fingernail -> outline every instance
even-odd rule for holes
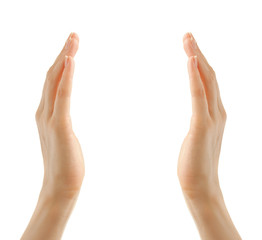
[[[194,66],[197,68],[198,63],[197,58],[197,56],[194,56],[193,58]]]
[[[189,34],[191,41],[193,40],[193,36],[191,32],[189,32]]]
[[[69,60],[68,56],[65,56],[65,67],[67,67]]]
[[[191,32],[189,33],[191,42],[193,49],[197,49],[197,44],[194,38],[192,33]]]
[[[69,36],[69,38],[67,40],[65,48],[66,50],[70,48],[72,36],[72,32]]]

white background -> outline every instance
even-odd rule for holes
[[[191,112],[191,103],[187,70],[187,58],[183,49],[182,38],[187,31],[191,31],[209,62],[216,72],[223,101],[228,117],[223,140],[219,171],[222,190],[230,214],[243,239],[262,239],[261,227],[262,139],[262,91],[261,78],[262,50],[261,9],[258,1],[148,0],[32,1],[12,1],[2,0],[0,6],[0,147],[0,239],[19,239],[29,222],[37,201],[43,177],[43,166],[39,139],[34,116],[39,103],[46,72],[60,51],[70,32],[77,32],[80,38],[80,48],[75,58],[76,64],[71,109],[74,130],[82,146],[86,165],[86,174],[80,196],[64,233],[64,240],[77,239],[103,240],[107,239],[122,240],[164,240],[179,239],[184,240],[199,239],[198,232],[184,201],[176,173],[177,160],[181,144],[188,130]]]

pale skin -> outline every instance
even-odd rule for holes
[[[40,103],[35,115],[37,125],[40,138],[42,152],[44,164],[44,175],[43,184],[35,211],[21,239],[26,240],[36,239],[41,240],[54,240],[61,239],[64,229],[76,202],[82,183],[85,173],[84,161],[82,151],[79,143],[72,129],[72,125],[70,115],[70,100],[74,70],[74,57],[78,49],[79,39],[77,33],[71,33],[63,49],[47,73]]]
[[[190,85],[192,104],[192,114],[190,128],[183,142],[179,156],[177,172],[182,190],[189,209],[194,219],[202,240],[233,240],[237,240],[241,239],[233,223],[227,210],[219,184],[218,171],[218,165],[222,139],[227,116],[221,98],[215,72],[209,64],[199,48],[192,34],[188,33],[184,35],[183,41],[184,49],[188,57],[188,72],[190,81]]]
[[[85,173],[84,161],[81,147],[73,131],[70,113],[70,101],[74,69],[74,57],[78,49],[79,39],[77,33],[71,33],[64,47],[47,73],[40,103],[35,115],[41,146],[44,164],[44,176],[43,183],[36,208],[26,229],[21,239],[25,240],[42,239],[54,240],[61,239],[66,225],[76,203]],[[184,48],[188,58],[188,70],[192,100],[192,113],[190,129],[183,143],[179,156],[177,172],[185,199],[194,219],[202,240],[213,240],[241,239],[227,211],[219,184],[218,171],[218,163],[223,133],[226,120],[226,114],[220,96],[215,73],[199,49],[191,33],[186,33],[183,39]]]

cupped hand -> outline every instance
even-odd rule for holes
[[[190,128],[185,138],[181,148],[179,156],[177,172],[183,192],[189,197],[208,196],[215,196],[217,191],[219,191],[218,166],[221,145],[226,119],[226,113],[221,100],[219,89],[215,73],[200,50],[194,38],[190,32],[184,35],[183,41],[184,49],[188,57],[188,72],[190,81],[190,85],[192,104],[192,114]]]
[[[35,115],[37,125],[40,139],[42,152],[44,163],[44,173],[43,190],[49,194],[63,196],[72,196],[80,190],[85,173],[84,160],[80,144],[72,129],[72,124],[70,114],[70,100],[75,63],[73,58],[78,50],[79,38],[76,33],[71,33],[67,40],[65,45],[53,64],[50,68],[47,73],[42,95],[41,101]]]

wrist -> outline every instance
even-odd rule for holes
[[[213,212],[217,209],[226,210],[224,203],[223,195],[220,189],[216,186],[212,191],[208,190],[202,191],[203,192],[193,193],[183,192],[186,202],[192,215],[200,215],[204,217],[205,218],[209,216],[211,212]]]
[[[75,202],[77,199],[80,192],[80,188],[79,190],[65,191],[63,191],[49,187],[50,186],[43,186],[39,195],[39,197],[38,201],[47,203],[61,205],[62,203],[65,204],[70,204],[70,202]]]
[[[26,240],[36,239],[40,240],[49,239],[61,239],[63,232],[69,218],[77,200],[78,195],[76,193],[66,197],[62,196],[59,194],[54,194],[53,192],[49,191],[45,188],[43,188],[40,193],[36,207],[33,215],[21,239]]]
[[[180,180],[180,183],[182,191],[187,201],[188,200],[198,202],[212,202],[213,199],[221,198],[222,197],[222,193],[219,182],[218,177],[210,179],[204,178],[198,179],[194,179],[194,181],[185,182]]]
[[[219,186],[214,186],[213,191],[203,191],[202,194],[193,194],[193,198],[192,194],[184,193],[185,199],[192,216],[195,222],[201,237],[201,239],[219,239],[232,240],[230,239],[242,240],[238,233],[227,210],[223,196],[223,195]]]
[[[49,191],[45,188],[42,188],[38,199],[37,208],[44,212],[49,216],[53,216],[49,219],[60,219],[59,221],[67,222],[74,207],[76,203],[78,198],[79,192],[69,193],[64,193]]]
[[[82,182],[76,186],[75,185],[73,186],[69,184],[67,184],[61,181],[55,181],[48,179],[45,176],[43,182],[43,183],[40,195],[40,197],[45,199],[49,199],[52,201],[64,201],[66,200],[71,201],[77,198],[80,192],[82,184]]]

